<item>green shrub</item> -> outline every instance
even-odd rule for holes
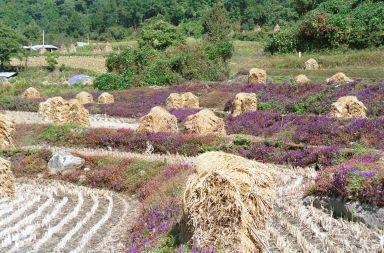
[[[122,82],[122,77],[119,75],[112,73],[106,73],[97,77],[94,82],[94,87],[98,89],[99,90],[106,90],[104,91],[111,90],[118,90],[128,88],[124,85],[129,85]]]
[[[225,62],[231,58],[233,54],[234,50],[234,46],[233,45],[231,42],[223,41],[224,42],[219,42],[211,44],[208,44],[207,48],[206,46],[206,53],[209,60],[221,60]]]
[[[161,20],[147,20],[140,32],[138,42],[140,47],[146,46],[150,46],[155,49],[160,50],[164,50],[170,46],[185,43],[183,36],[179,28],[165,21]]]
[[[51,53],[47,52],[46,54],[45,52],[45,61],[47,62],[48,66],[48,70],[51,71],[55,70],[56,66],[58,63],[56,59],[58,58],[58,55]]]

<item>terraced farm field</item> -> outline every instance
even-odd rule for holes
[[[16,183],[16,197],[12,199],[2,199],[0,203],[0,252],[118,252],[121,247],[118,235],[122,233],[124,224],[134,210],[135,206],[133,201],[125,195],[117,194],[112,192],[87,188],[56,181],[36,180],[19,178]]]

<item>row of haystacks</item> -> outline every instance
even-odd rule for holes
[[[67,54],[68,52],[71,53],[76,53],[77,51],[76,46],[73,44],[70,45],[69,50],[67,50],[66,46],[63,44],[62,43],[59,50],[60,54]],[[107,53],[112,53],[113,51],[113,49],[110,43],[108,42],[107,42],[105,47],[104,48],[104,52]],[[102,51],[98,43],[94,46],[93,53],[94,54],[98,54],[102,52]],[[45,49],[43,46],[42,51],[40,51],[41,54],[45,53]]]
[[[76,99],[82,104],[93,103],[93,97],[90,93],[83,91],[76,95]],[[41,97],[39,92],[38,91],[38,90],[33,87],[30,87],[23,92],[22,97],[25,98],[32,99],[36,99]],[[104,92],[98,97],[97,102],[100,104],[109,104],[114,103],[114,98],[112,94],[105,92]]]
[[[266,83],[267,81],[267,74],[265,70],[256,68],[252,68],[249,72],[248,77],[248,83],[251,84],[255,84]],[[354,81],[353,80],[341,72],[339,72],[334,75],[326,80],[328,84],[329,83],[348,82]],[[318,64],[317,61],[311,58],[312,59],[310,59],[304,63],[304,69],[307,70],[314,70],[321,69],[321,65]],[[311,80],[306,76],[302,74],[301,74],[294,78],[294,80],[297,84],[302,83],[307,83]]]
[[[222,248],[229,252],[262,252],[261,244],[251,229],[249,225],[258,230],[264,229],[269,215],[272,211],[274,195],[272,178],[266,166],[261,163],[233,155],[221,152],[208,152],[198,157],[196,163],[196,171],[188,178],[183,199],[183,214],[181,224],[183,242],[191,245],[195,242],[203,248]]]
[[[184,124],[186,131],[189,133],[205,135],[209,134],[221,136],[226,135],[224,119],[216,116],[213,111],[208,109],[204,109],[193,115],[188,116]],[[140,123],[137,131],[159,132],[165,132],[178,133],[179,131],[177,120],[176,116],[172,115],[165,109],[159,106],[157,106],[152,108],[150,112],[146,115],[140,118]]]

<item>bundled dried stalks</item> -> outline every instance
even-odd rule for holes
[[[203,247],[211,247],[222,248],[229,252],[261,252],[261,244],[249,228],[248,223],[257,229],[263,229],[269,215],[272,210],[273,201],[272,180],[264,165],[233,155],[217,152],[210,152],[202,155],[197,159],[196,173],[190,176],[187,183],[183,201],[184,205],[182,223],[183,242],[192,244],[194,239]]]

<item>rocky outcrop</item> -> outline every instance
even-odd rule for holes
[[[79,169],[84,166],[85,162],[85,160],[79,157],[73,156],[72,154],[64,152],[57,152],[59,153],[55,153],[49,161],[48,164],[48,169],[50,174],[53,174],[62,173],[67,170],[70,170]]]

